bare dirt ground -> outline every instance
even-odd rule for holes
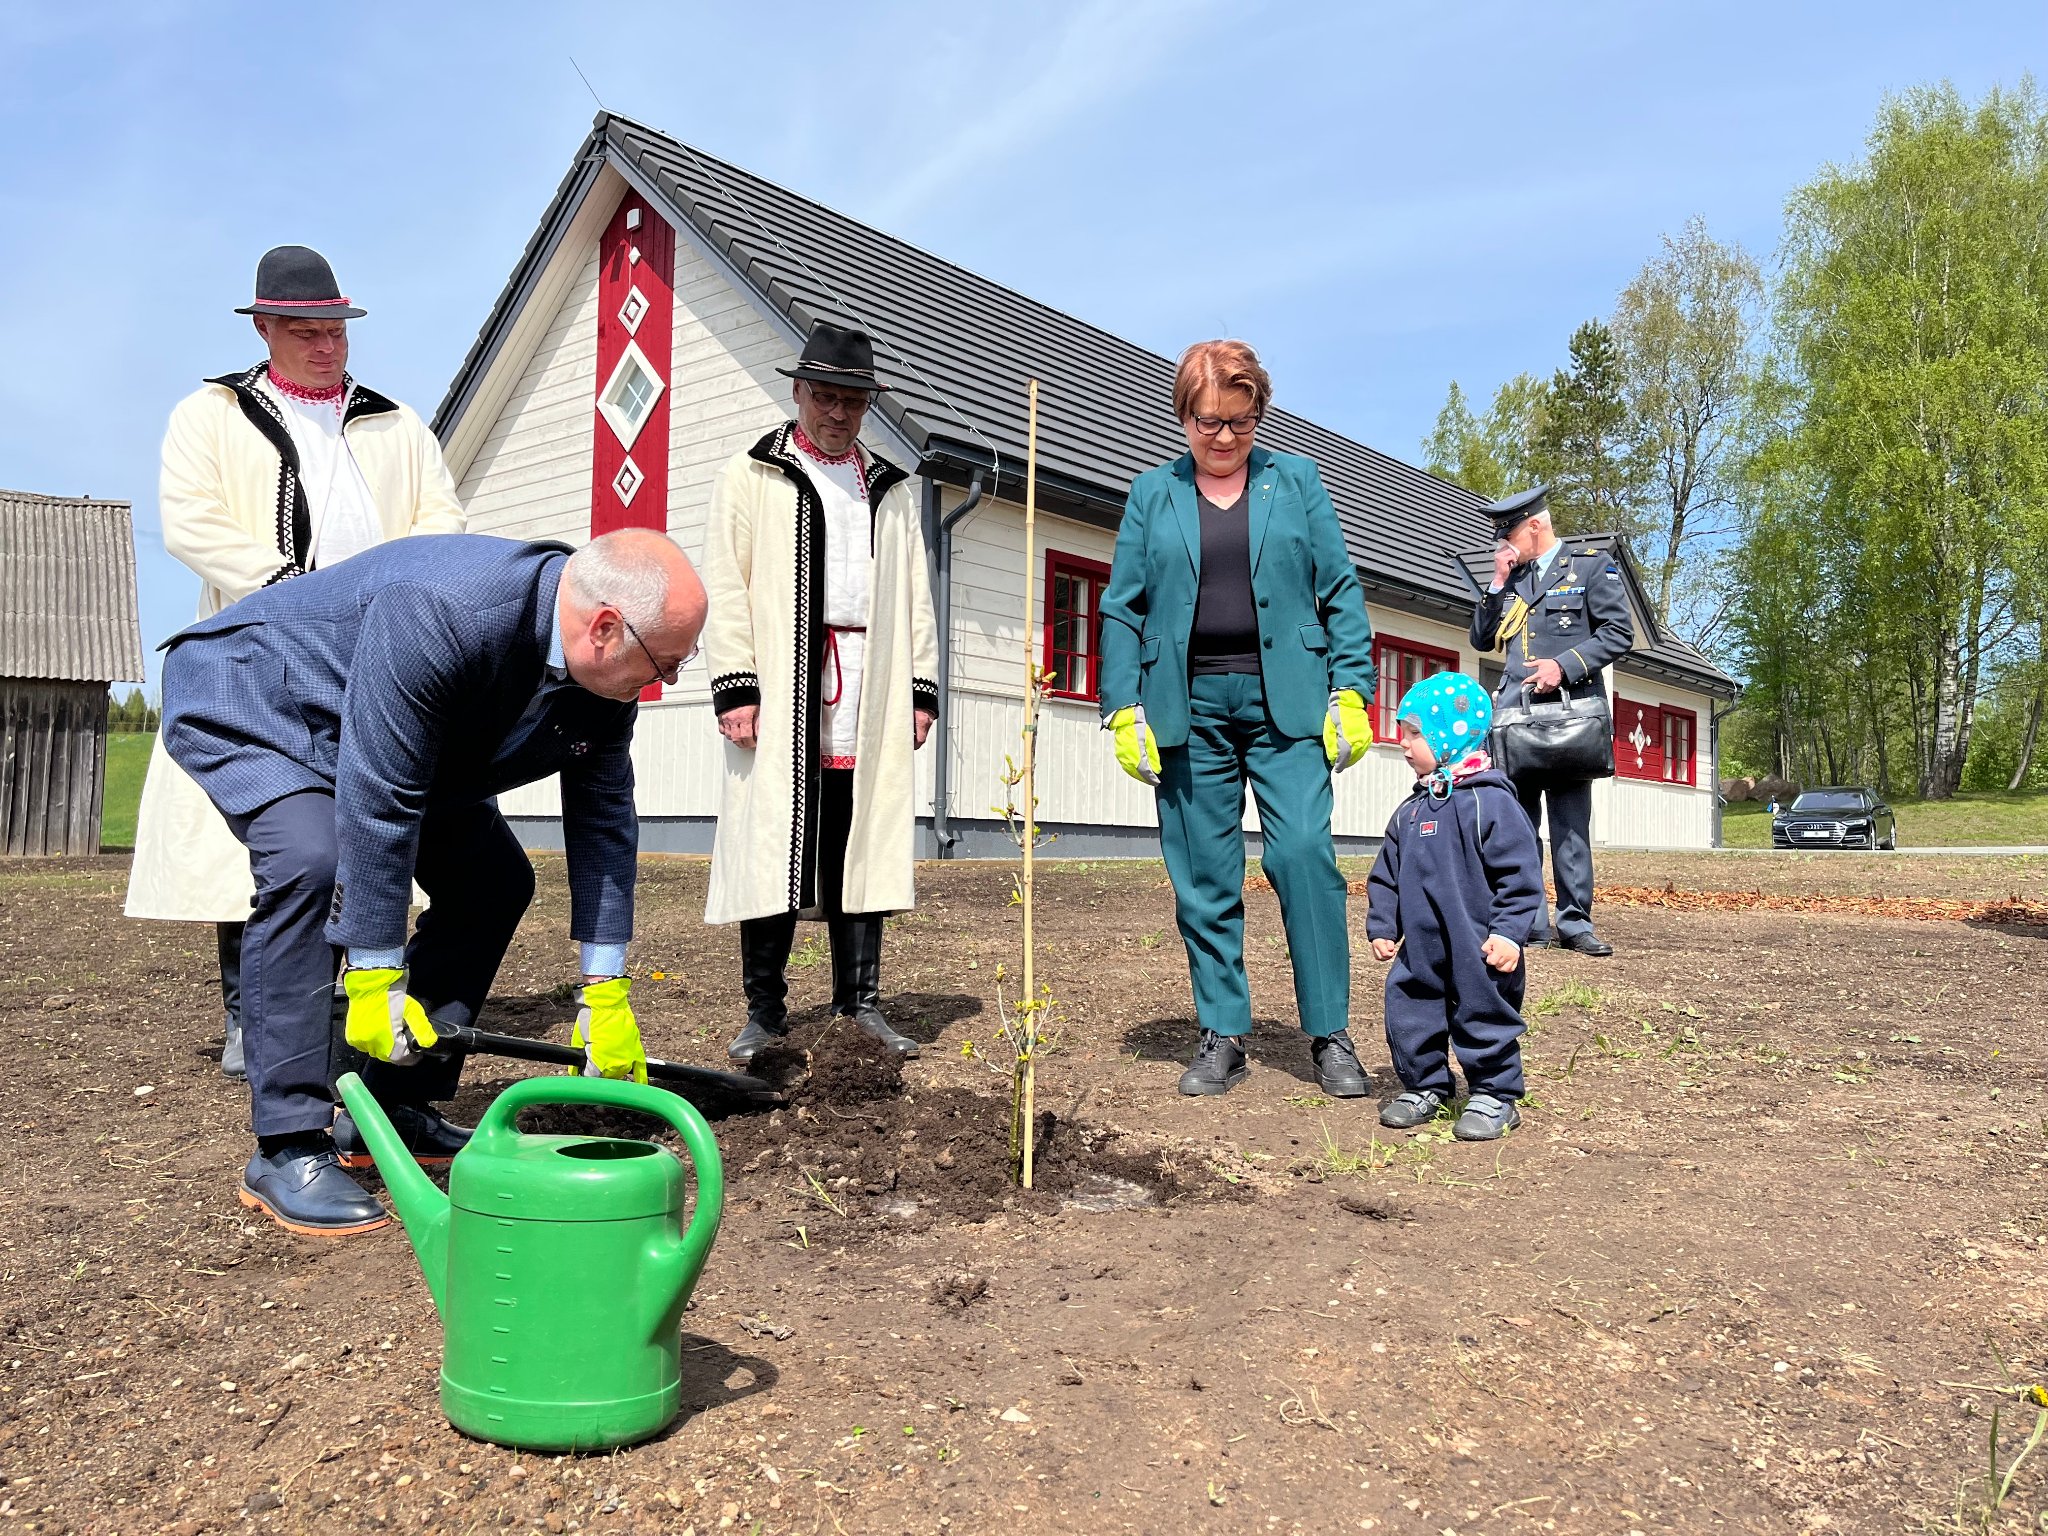
[[[2021,1465],[1999,1508],[1988,1507],[2041,1412],[2017,1392],[2048,1374],[2048,1125],[2040,927],[1761,911],[1605,910],[1617,957],[1532,956],[1531,1097],[1522,1129],[1496,1147],[1378,1131],[1371,1102],[1326,1103],[1314,1090],[1270,892],[1249,896],[1255,1073],[1226,1100],[1180,1100],[1173,1084],[1193,1035],[1185,966],[1157,865],[1055,864],[1042,875],[1039,968],[1064,1008],[1058,1048],[1040,1070],[1048,1188],[1022,1197],[1001,1179],[1008,1091],[994,1071],[997,965],[1016,963],[1006,867],[927,867],[919,909],[891,926],[886,968],[892,1018],[927,1044],[900,1091],[831,1087],[770,1119],[721,1121],[731,1196],[722,1236],[685,1324],[685,1415],[660,1439],[607,1457],[526,1456],[458,1436],[437,1412],[438,1321],[399,1228],[336,1243],[294,1238],[235,1203],[247,1102],[220,1074],[210,933],[120,919],[123,860],[0,866],[0,1128],[0,1529],[45,1531],[1380,1532],[2036,1530],[2048,1505],[2048,1445]],[[647,862],[635,1000],[653,1053],[715,1065],[741,1014],[734,932],[702,926],[703,864]],[[2042,899],[2039,860],[1606,858],[1602,883],[1692,889]],[[542,861],[542,896],[500,981],[497,1026],[567,1038],[561,865]],[[1356,964],[1354,1031],[1388,1095],[1377,968]],[[820,933],[799,952],[794,1000],[817,1021],[829,988]],[[476,1060],[457,1111],[466,1118],[524,1067]]]

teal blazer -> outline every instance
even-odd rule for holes
[[[1247,465],[1248,529],[1263,686],[1273,729],[1290,739],[1321,735],[1332,690],[1356,689],[1370,706],[1375,685],[1370,626],[1361,589],[1335,511],[1312,459],[1254,448]],[[1141,702],[1160,748],[1184,746],[1189,730],[1189,647],[1198,589],[1201,539],[1193,457],[1185,455],[1134,480],[1118,535],[1109,583],[1101,600],[1100,702],[1105,719],[1119,709]]]

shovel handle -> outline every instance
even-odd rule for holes
[[[583,1050],[553,1042],[492,1033],[464,1025],[441,1025],[439,1048],[513,1058],[580,1069],[586,1060]],[[649,1058],[646,1063],[649,1079],[677,1085],[679,1089],[727,1095],[754,1104],[781,1104],[784,1097],[767,1082],[749,1075]]]

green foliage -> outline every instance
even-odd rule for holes
[[[1580,326],[1570,340],[1571,367],[1555,374],[1548,388],[1547,408],[1537,428],[1535,455],[1544,480],[1550,487],[1550,509],[1559,532],[1636,532],[1640,457],[1624,391],[1622,364],[1610,329],[1595,319]]]
[[[1730,531],[1738,431],[1751,373],[1751,341],[1762,285],[1755,261],[1738,247],[1721,245],[1694,219],[1628,284],[1611,321],[1587,320],[1569,338],[1569,363],[1545,382],[1525,372],[1501,386],[1484,420],[1476,418],[1455,382],[1424,451],[1429,469],[1489,499],[1540,481],[1550,486],[1552,516],[1561,532],[1616,532],[1628,537],[1645,569],[1659,617],[1703,649],[1714,641],[1726,610],[1719,560]]]
[[[1674,236],[1664,236],[1662,254],[1650,261],[1621,294],[1613,322],[1615,360],[1626,408],[1626,437],[1635,456],[1635,536],[1658,616],[1703,648],[1712,644],[1725,614],[1720,548],[1730,533],[1737,498],[1741,437],[1753,369],[1752,342],[1763,291],[1759,266],[1739,245],[1722,245],[1695,216]]]
[[[1461,387],[1453,380],[1433,433],[1423,442],[1425,465],[1431,472],[1491,501],[1541,479],[1539,443],[1550,387],[1526,372],[1501,385],[1484,420],[1474,417]]]
[[[1999,672],[2039,662],[2048,542],[2048,117],[2031,87],[1990,93],[1973,107],[1946,85],[1886,101],[1860,164],[1829,168],[1792,198],[1776,312],[1777,348],[1766,422],[1748,467],[1757,502],[1746,531],[1737,628],[1759,702],[1774,718],[1780,761],[1876,762],[1878,778],[1904,777],[1891,760],[1902,743],[1919,794],[1943,799],[1961,786],[1981,694]]]
[[[136,687],[130,689],[125,696],[115,696],[110,689],[108,713],[108,728],[110,733],[122,733],[155,732],[159,727],[160,711],[149,704],[142,688]]]

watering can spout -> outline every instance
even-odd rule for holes
[[[446,1288],[450,1200],[433,1184],[403,1144],[371,1092],[355,1073],[344,1074],[335,1084],[351,1116],[368,1145],[409,1238],[438,1312],[442,1307]]]

